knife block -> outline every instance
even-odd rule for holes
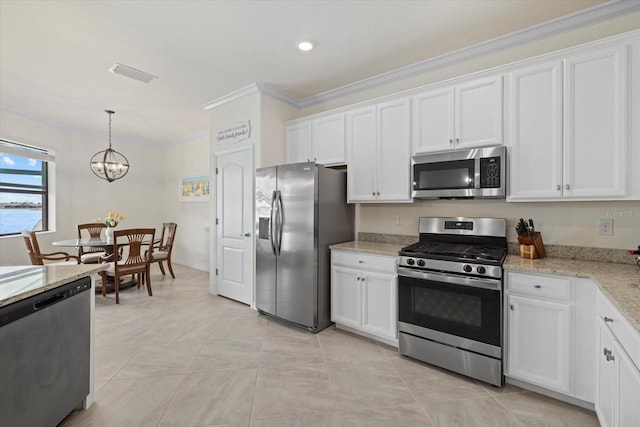
[[[545,254],[545,250],[544,245],[541,234],[542,233],[537,232],[524,235],[518,236],[518,242],[520,245],[520,256],[523,258],[533,259],[538,258],[544,258]]]

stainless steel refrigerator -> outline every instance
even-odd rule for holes
[[[298,325],[316,333],[330,324],[330,260],[329,245],[354,239],[354,206],[346,203],[346,172],[327,168],[313,163],[298,163],[258,169],[256,173],[256,306],[260,312]]]

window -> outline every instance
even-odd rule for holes
[[[45,150],[28,146],[0,138],[0,236],[19,234],[23,229],[40,231],[49,229],[48,213],[49,203],[48,170],[49,164],[55,157]]]

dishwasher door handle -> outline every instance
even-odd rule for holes
[[[48,298],[37,302],[33,304],[34,310],[35,311],[40,310],[56,303],[64,299],[66,295],[62,294],[56,294]]]

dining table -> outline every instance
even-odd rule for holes
[[[97,238],[98,237],[84,238],[77,238],[61,240],[52,242],[53,246],[72,248],[86,247],[101,248],[106,253],[102,258],[104,264],[114,260],[114,241],[103,237]],[[119,288],[121,289],[130,287],[136,285],[137,281],[134,274],[133,276],[121,278]],[[124,247],[129,245],[129,240],[125,237],[121,237],[117,242],[117,248]],[[109,281],[107,282],[106,291],[110,293],[115,290],[114,283],[112,282],[113,278],[108,277]],[[154,239],[153,241],[149,240],[143,240],[142,245],[156,244],[161,239]],[[96,293],[100,293],[101,289],[96,288]]]

